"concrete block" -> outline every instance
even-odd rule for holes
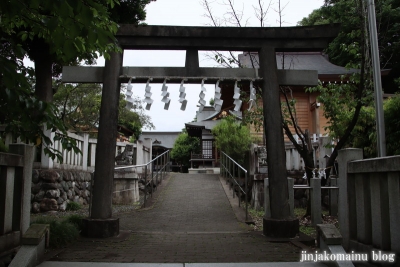
[[[316,225],[317,233],[317,240],[320,246],[322,242],[327,245],[341,245],[342,241],[342,236],[339,231],[334,225],[330,224],[318,224]]]
[[[38,265],[38,263],[42,261],[44,255],[45,249],[45,239],[42,239],[38,245],[25,245],[21,246],[21,247],[16,255],[10,264],[9,267],[34,267]]]
[[[46,239],[46,244],[48,244],[49,240],[50,229],[50,225],[46,224],[32,224],[28,229],[23,235],[22,240],[22,245],[39,245],[42,239]]]
[[[102,238],[117,236],[119,235],[119,218],[99,219],[90,219],[86,218],[82,220],[83,224],[83,226],[82,235],[87,237]]]
[[[268,237],[285,238],[292,238],[296,236],[299,232],[299,220],[296,218],[284,219],[280,220],[278,219],[266,218],[264,216],[263,221],[263,231],[264,235]]]
[[[353,162],[348,166],[348,172],[351,173],[360,173],[383,172],[390,172],[397,171],[399,170],[400,162],[400,156],[390,156],[392,157],[387,157],[367,159]]]

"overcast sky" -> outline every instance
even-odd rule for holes
[[[168,90],[171,100],[169,110],[164,110],[164,103],[161,102],[161,84],[151,84],[152,98],[154,101],[150,111],[145,112],[152,117],[152,121],[156,128],[155,131],[179,131],[183,128],[185,123],[192,121],[195,116],[198,109],[197,104],[199,99],[200,85],[186,85],[186,90],[188,103],[185,111],[180,111],[179,94],[179,84],[168,84]],[[208,18],[204,16],[206,13],[201,0],[158,0],[149,4],[146,9],[147,13],[146,24],[151,25],[203,26],[209,26],[211,22]],[[185,51],[124,51],[124,66],[168,66],[183,67],[185,59]],[[296,26],[297,22],[309,15],[313,10],[322,6],[324,0],[281,0],[281,7],[284,7],[282,14],[283,26]],[[243,25],[254,27],[261,25],[255,16],[254,7],[257,7],[258,0],[234,0],[235,8],[242,14],[242,21]],[[224,5],[224,0],[215,0],[210,2],[214,17],[220,18],[223,24],[223,17],[228,18],[228,6]],[[279,26],[278,4],[278,0],[272,0],[272,4],[268,12],[265,26]],[[138,96],[144,99],[145,88],[145,84],[133,84],[133,94]],[[208,60],[201,51],[200,56],[200,67],[212,67],[217,66],[215,62]],[[214,96],[214,85],[206,85],[207,93],[205,98],[208,104],[209,99]],[[270,0],[265,0],[264,9],[268,7]],[[104,65],[104,61],[98,61],[99,65]],[[226,26],[232,26],[227,23]]]

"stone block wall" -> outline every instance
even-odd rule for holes
[[[113,194],[112,203],[119,205],[125,205],[134,203],[140,201],[139,192],[139,179],[144,177],[142,174],[131,171],[115,171],[114,174],[113,190]]]
[[[53,211],[66,211],[67,203],[74,202],[84,205],[88,204],[90,200],[90,196],[91,176],[90,172],[71,170],[47,169],[38,169],[32,171],[31,200],[31,212],[33,213]]]

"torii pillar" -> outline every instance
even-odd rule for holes
[[[260,73],[263,78],[262,94],[263,102],[264,130],[266,137],[268,173],[270,187],[270,203],[274,203],[271,206],[271,218],[263,217],[263,230],[265,235],[271,237],[285,237],[289,238],[294,237],[299,233],[299,222],[297,218],[291,217],[288,199],[289,195],[287,183],[286,156],[283,134],[281,106],[275,48],[273,47],[264,46],[259,50],[260,68]]]
[[[115,151],[117,135],[118,110],[120,94],[120,81],[119,77],[122,73],[123,53],[111,52],[109,60],[106,60],[103,75],[103,85],[98,134],[98,140],[96,148],[95,169],[92,187],[93,187],[91,199],[91,203],[90,218],[83,219],[83,229],[82,234],[89,237],[97,237],[104,238],[119,235],[119,218],[112,218],[112,202],[113,182],[115,163]]]

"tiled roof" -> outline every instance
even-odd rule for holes
[[[317,70],[319,75],[340,75],[353,73],[358,70],[352,69],[349,70],[344,67],[338,66],[331,63],[323,53],[319,52],[286,52],[284,53],[276,53],[277,65],[278,69],[310,70]],[[244,53],[239,55],[239,60],[244,67],[252,68],[254,63],[255,68],[259,68],[258,59],[258,53],[250,53],[253,60],[253,64],[248,53]],[[282,67],[284,64],[284,68]]]

